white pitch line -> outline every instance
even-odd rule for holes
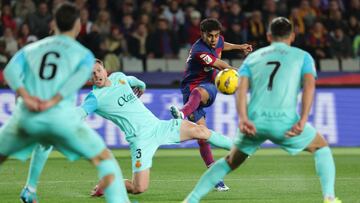
[[[250,181],[300,181],[318,181],[318,178],[234,178],[230,179],[225,179],[226,182],[237,181],[243,181],[241,182]],[[60,180],[58,181],[39,181],[40,184],[48,184],[69,183],[76,183],[80,182],[87,183],[92,183],[90,182],[96,183],[96,181],[90,180],[92,181],[86,180]],[[160,180],[162,179],[156,180],[149,180],[152,182],[194,182],[199,180],[197,179],[176,179],[174,180],[168,179]],[[11,182],[0,182],[0,185],[23,184],[24,184],[24,181],[15,181]],[[337,181],[341,181],[358,180],[360,181],[360,177],[353,177],[351,178],[336,178]]]

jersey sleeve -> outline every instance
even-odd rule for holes
[[[133,76],[126,76],[128,82],[131,87],[138,87],[143,90],[147,89],[146,88],[146,84],[144,82]]]
[[[250,78],[251,76],[251,74],[249,66],[247,62],[247,60],[245,60],[240,67],[238,71],[239,75],[241,76]]]
[[[194,56],[196,60],[200,62],[201,65],[206,65],[204,66],[208,65],[211,66],[215,63],[216,59],[216,57],[211,54],[204,52],[200,52],[198,53],[194,53]]]
[[[304,57],[304,61],[301,69],[301,73],[302,77],[306,74],[312,74],[316,79],[317,77],[317,73],[316,71],[314,59],[312,57],[309,53],[306,53]]]
[[[63,98],[75,93],[77,91],[81,88],[90,77],[93,67],[95,60],[93,54],[89,51],[84,58],[79,64],[77,68],[73,74],[65,83],[60,90],[59,93]]]
[[[82,105],[81,104],[81,108],[85,111],[85,113],[88,115],[96,111],[98,104],[96,97],[93,92],[90,92],[85,99]]]
[[[23,82],[23,76],[26,64],[26,60],[25,55],[23,50],[20,50],[15,54],[7,65],[4,70],[4,75],[5,79],[12,90],[16,91],[16,90],[24,85]]]

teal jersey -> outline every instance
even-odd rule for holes
[[[300,90],[304,74],[311,74],[316,77],[316,71],[314,61],[310,54],[307,52],[297,48],[289,46],[284,43],[277,42],[271,44],[271,45],[260,49],[249,55],[239,69],[239,76],[248,77],[250,82],[250,91],[251,95],[248,107],[248,113],[251,120],[258,116],[273,119],[281,119],[286,117],[294,120],[297,115],[296,111],[297,105],[298,94]]]
[[[126,135],[126,140],[131,140],[131,138],[145,136],[150,133],[159,120],[151,111],[147,109],[140,99],[133,93],[132,87],[139,87],[145,90],[145,84],[141,81],[134,77],[126,75],[120,72],[117,72],[110,75],[108,79],[111,81],[111,86],[99,88],[95,87],[87,96],[81,108],[88,114],[94,112],[103,117],[115,123]]]
[[[5,78],[12,89],[16,91],[19,87],[23,87],[28,91],[30,95],[35,96],[43,100],[48,100],[58,93],[64,98],[57,106],[61,106],[67,104],[75,105],[75,99],[76,93],[84,84],[90,78],[95,59],[92,53],[78,42],[72,38],[65,35],[54,35],[28,45],[16,53],[6,67],[5,72]]]

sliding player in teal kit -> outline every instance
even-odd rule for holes
[[[290,154],[294,155],[304,150],[314,154],[316,171],[319,176],[325,203],[338,203],[342,202],[335,197],[334,187],[335,181],[335,167],[332,154],[325,139],[307,122],[315,89],[316,72],[313,58],[307,52],[290,46],[294,38],[293,28],[288,19],[281,17],[274,19],[271,23],[268,38],[271,43],[270,46],[257,50],[246,58],[239,71],[241,77],[239,89],[237,91],[237,108],[239,116],[239,132],[233,148],[228,156],[219,160],[205,172],[195,187],[184,202],[191,203],[197,203],[210,191],[219,180],[242,164],[248,157],[256,152],[260,145],[268,139],[280,146]],[[300,117],[297,113],[297,98],[302,84],[303,86],[302,106]],[[249,87],[251,95],[247,106],[247,93]]]

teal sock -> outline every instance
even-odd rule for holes
[[[48,158],[48,157],[52,150],[52,147],[45,147],[39,144],[38,144],[34,150],[32,154],[31,160],[29,168],[28,177],[27,176],[26,186],[33,188],[35,190],[36,190],[37,184],[42,171]]]
[[[97,166],[99,176],[99,180],[108,175],[114,175],[115,177],[111,183],[106,187],[104,191],[106,200],[106,202],[111,203],[129,203],[130,201],[128,197],[123,178],[121,170],[118,164],[114,158],[111,159],[103,160]]]
[[[329,147],[325,147],[318,149],[314,154],[316,171],[319,177],[320,177],[320,181],[322,189],[323,196],[326,197],[335,197],[334,187],[335,183],[335,166],[333,158],[332,153]]]
[[[229,150],[231,149],[233,144],[231,140],[227,137],[221,134],[211,130],[211,134],[207,141],[208,142],[213,145],[217,147],[218,147]]]
[[[204,197],[207,193],[213,189],[215,185],[227,175],[231,170],[230,166],[228,164],[224,158],[221,159],[215,162],[215,164],[210,167],[202,176],[192,191],[188,196],[187,199],[188,203],[198,203],[202,197]]]

